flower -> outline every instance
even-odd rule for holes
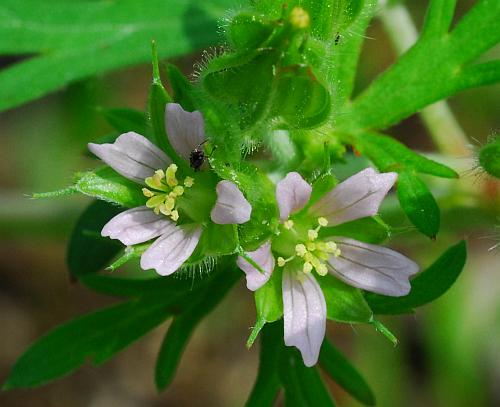
[[[156,239],[141,257],[141,269],[154,269],[161,275],[169,275],[176,271],[191,255],[200,241],[204,226],[209,220],[220,225],[246,223],[250,218],[252,208],[236,185],[230,181],[219,181],[212,172],[197,173],[185,163],[176,163],[160,149],[143,136],[133,132],[129,132],[119,136],[113,144],[88,144],[89,150],[121,175],[143,186],[142,191],[148,199],[145,205],[127,210],[112,218],[103,228],[101,234],[106,237],[119,240],[126,245],[134,245]],[[191,152],[205,142],[204,120],[200,112],[185,112],[179,104],[169,103],[166,107],[166,128],[170,144],[180,158],[189,162]],[[179,176],[179,167],[187,168],[184,178]]]
[[[247,287],[251,290],[256,290],[265,284],[270,277],[276,264],[283,268],[282,287],[284,322],[284,337],[286,346],[295,346],[300,350],[305,366],[312,366],[317,362],[326,327],[326,305],[323,293],[316,279],[329,273],[352,286],[388,296],[404,296],[410,291],[409,277],[418,271],[418,265],[399,253],[383,247],[343,237],[320,238],[319,232],[321,228],[338,225],[346,222],[376,214],[383,199],[398,178],[396,173],[376,173],[372,168],[367,168],[342,182],[314,203],[310,204],[312,188],[296,171],[290,173],[276,185],[276,196],[280,217],[279,233],[256,250],[238,258],[237,264],[246,273]],[[261,271],[249,262],[248,258],[259,266]]]

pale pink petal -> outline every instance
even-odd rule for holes
[[[248,256],[260,266],[264,273],[261,272],[248,262],[247,260],[240,256],[238,257],[237,262],[238,267],[245,272],[246,276],[247,286],[248,290],[255,291],[261,287],[269,280],[275,265],[275,260],[271,251],[271,243],[268,241],[262,245],[255,251],[246,253]]]
[[[365,290],[389,296],[403,296],[409,294],[411,287],[408,278],[418,272],[419,268],[417,264],[403,255],[393,250],[384,247],[357,241],[349,238],[333,237],[332,239],[337,245],[340,250],[340,257],[330,256],[328,262],[331,273],[348,284]]]
[[[288,270],[283,271],[283,282],[282,286],[284,314],[284,341],[287,346],[295,346],[300,350],[305,365],[309,367],[316,364],[325,334],[326,322],[326,305],[324,296],[322,290],[313,275],[300,272],[295,273]]]
[[[198,147],[206,138],[204,127],[204,120],[202,115],[199,111],[189,112],[185,111],[178,103],[169,103],[166,105],[165,118],[166,128],[169,141],[173,148],[180,156],[189,161],[191,151]]]
[[[99,144],[89,143],[88,146],[89,150],[116,171],[125,177],[138,183],[144,184],[145,179],[153,174],[155,170],[164,169],[172,162],[168,156],[161,150],[144,137],[134,132],[128,132],[119,136],[114,143]]]
[[[140,263],[142,270],[155,269],[159,275],[169,275],[173,273],[190,257],[197,245],[202,231],[201,227],[189,230],[183,227],[179,227],[172,223],[156,241],[142,254]]]
[[[214,223],[219,224],[241,224],[250,220],[252,210],[251,206],[237,186],[234,182],[224,180],[219,182],[216,187],[217,196],[217,200],[211,212],[211,218]]]
[[[380,205],[385,196],[394,184],[397,178],[397,174],[393,172],[385,173],[377,173],[371,168],[367,168],[350,177],[338,185],[323,197],[311,207],[310,213],[317,216],[324,216],[328,221],[330,226],[377,214]]]
[[[276,190],[276,199],[278,203],[281,221],[285,221],[292,214],[303,208],[308,202],[311,196],[312,188],[301,176],[298,172],[289,172],[286,177],[277,183]]]
[[[125,211],[112,218],[103,228],[101,232],[102,236],[119,240],[126,245],[132,245],[142,243],[161,235],[165,229],[173,223],[162,215],[157,215],[149,208],[142,206]]]

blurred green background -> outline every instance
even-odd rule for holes
[[[151,74],[149,66],[144,65],[72,84],[62,91],[0,114],[0,328],[0,380],[4,380],[12,364],[31,342],[52,327],[72,317],[114,302],[69,281],[65,263],[66,244],[74,222],[89,200],[79,196],[48,200],[30,200],[29,193],[59,189],[69,184],[75,171],[91,168],[94,162],[84,155],[87,143],[111,131],[98,110],[102,107],[128,107],[144,109]],[[465,237],[468,242],[469,256],[465,270],[453,288],[439,300],[406,317],[385,318],[384,323],[394,330],[401,342],[396,348],[370,327],[328,324],[328,335],[357,365],[375,391],[379,406],[443,406],[447,407],[500,405],[500,250],[487,250],[500,241],[500,187],[499,182],[471,170],[475,164],[469,156],[437,157],[459,171],[462,177],[458,182],[447,180],[431,184],[442,208],[442,229],[434,243],[411,229],[399,235],[391,243],[425,267],[450,245]],[[153,381],[155,357],[166,327],[162,326],[103,366],[97,368],[87,366],[67,378],[38,389],[0,393],[0,406],[217,406],[242,406],[253,384],[257,369],[258,345],[247,352],[245,342],[254,321],[253,298],[241,282],[209,318],[200,325],[186,351],[173,385],[163,394],[156,394]],[[470,139],[471,153],[500,129],[500,85],[463,92],[449,101],[458,121]],[[376,20],[369,27],[359,68],[357,90],[361,89],[396,59],[380,21]],[[389,131],[410,147],[434,154],[433,144],[419,118],[415,115]],[[344,391],[326,378],[339,406],[359,406]],[[201,60],[201,52],[173,61],[189,76],[194,62]],[[418,27],[422,20],[427,2],[409,1],[408,5]],[[385,209],[390,224],[399,227],[399,215],[389,200]],[[456,16],[462,15],[474,1],[461,1]],[[19,59],[4,57],[0,60],[0,68],[8,66]],[[498,47],[489,53],[500,57]]]

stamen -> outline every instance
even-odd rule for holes
[[[153,192],[146,188],[142,188],[143,195],[149,198],[154,196],[154,192]]]
[[[171,213],[171,218],[173,221],[177,221],[179,217],[178,211],[177,210],[173,210]]]
[[[178,185],[174,187],[173,192],[176,196],[180,196],[183,195],[184,191],[184,187]]]
[[[311,263],[307,262],[305,262],[303,266],[303,269],[304,273],[310,273],[312,271],[313,267]]]
[[[304,244],[298,244],[295,246],[295,250],[298,256],[303,257],[307,252],[307,250]]]
[[[193,186],[194,182],[194,179],[193,178],[188,176],[188,177],[185,178],[184,182],[184,186],[189,188]]]
[[[308,230],[308,238],[310,241],[314,241],[318,236],[318,231],[313,229],[309,229],[311,230]]]
[[[281,267],[282,267],[286,264],[286,260],[282,257],[278,257],[277,262],[278,262],[278,266]]]
[[[289,230],[293,228],[294,224],[293,220],[289,220],[285,221],[283,225],[285,229]]]
[[[328,221],[327,219],[323,217],[319,217],[317,220],[319,225],[322,227],[326,227],[328,225]]]

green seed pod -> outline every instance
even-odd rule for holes
[[[496,137],[494,140],[482,147],[479,153],[479,162],[482,168],[490,175],[500,179],[500,137]]]

